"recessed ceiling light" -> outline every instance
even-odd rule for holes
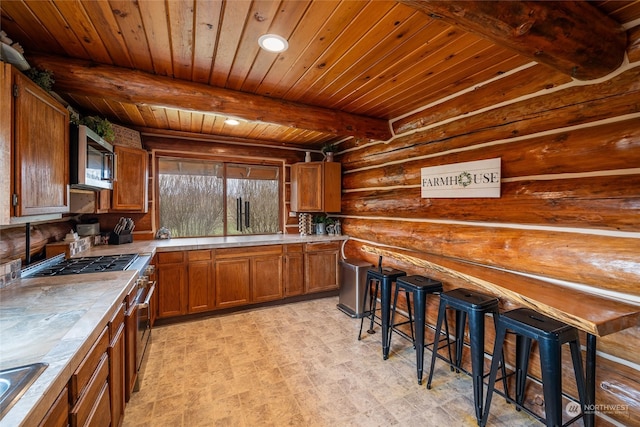
[[[281,52],[286,51],[288,47],[288,41],[281,36],[274,34],[266,34],[259,37],[258,44],[264,49],[271,52],[277,53]]]
[[[240,124],[240,122],[238,120],[234,119],[226,119],[224,123],[228,125],[230,125],[235,126]]]

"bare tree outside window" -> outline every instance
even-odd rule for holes
[[[277,233],[279,229],[279,168],[274,166],[227,164],[204,160],[164,158],[159,161],[158,188],[160,226],[169,228],[173,237],[221,236],[225,234],[225,220],[228,234],[264,234]],[[227,206],[226,216],[224,209],[224,198],[225,178],[227,192],[226,196]]]

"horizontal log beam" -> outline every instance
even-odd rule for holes
[[[304,151],[297,151],[268,146],[261,146],[261,147],[239,144],[235,144],[225,139],[219,140],[212,137],[210,141],[206,138],[194,138],[186,136],[172,135],[147,135],[143,134],[142,138],[144,147],[149,150],[174,151],[182,151],[205,155],[244,156],[279,159],[284,159],[288,163],[294,163],[303,161],[304,155]]]
[[[640,112],[640,103],[636,102],[640,94],[640,88],[637,83],[640,76],[640,67],[635,67],[616,76],[605,82],[587,86],[570,87],[556,92],[521,101],[474,115],[460,118],[454,121],[436,126],[430,129],[398,138],[388,144],[377,144],[345,153],[339,158],[345,172],[356,168],[395,161],[401,161],[411,157],[435,153],[492,141],[524,136],[544,131],[582,124],[617,116]]]
[[[638,239],[595,235],[587,235],[557,231],[519,229],[503,227],[490,227],[405,220],[401,221],[361,218],[355,219],[343,218],[343,232],[350,236],[410,250],[452,259],[459,259],[485,266],[498,268],[572,282],[634,295],[640,295],[637,284],[640,280],[640,260],[638,256]]]
[[[473,93],[462,96],[458,96],[394,121],[392,125],[394,133],[398,135],[436,123],[508,101],[515,98],[559,86],[570,82],[571,78],[546,66],[538,64],[501,79],[474,88]]]
[[[630,232],[640,232],[640,175],[629,175],[560,180],[529,181],[502,183],[500,199],[438,199],[422,198],[419,188],[376,190],[344,193],[342,197],[342,215],[426,219],[442,219],[513,224],[529,224],[571,227]]]
[[[297,103],[205,85],[108,65],[99,65],[88,61],[65,58],[42,54],[29,55],[29,59],[35,66],[53,71],[55,82],[54,90],[85,96],[111,99],[120,102],[158,106],[207,113],[223,114],[252,121],[269,123],[337,135],[361,137],[377,140],[388,140],[391,136],[388,121]]]
[[[488,39],[499,45],[504,46],[580,80],[589,80],[598,78],[608,74],[616,69],[622,64],[626,48],[626,34],[622,26],[587,2],[581,1],[458,1],[400,0],[400,2],[422,11],[433,18],[439,18],[460,28]]]
[[[588,172],[632,168],[636,168],[640,163],[640,117],[627,120],[555,133],[492,146],[484,146],[477,149],[413,160],[409,157],[405,162],[376,167],[372,158],[364,158],[361,165],[367,169],[344,174],[343,185],[344,189],[405,185],[418,185],[420,181],[420,169],[426,167],[500,157],[502,161],[501,179],[535,175]],[[430,146],[423,146],[421,154],[438,154],[436,150],[441,144],[435,143]],[[350,169],[345,166],[345,172]]]

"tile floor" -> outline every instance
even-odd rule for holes
[[[451,372],[443,362],[437,362],[431,391],[425,388],[430,352],[425,350],[425,382],[418,386],[415,371],[415,354],[408,341],[394,337],[391,356],[385,361],[381,358],[380,334],[366,335],[362,341],[356,340],[361,320],[350,318],[336,308],[337,297],[253,310],[155,328],[148,362],[141,390],[134,394],[126,409],[124,427],[276,426],[477,426],[473,412],[472,383],[468,376]],[[542,424],[522,412],[517,412],[497,396],[493,400],[488,426],[538,426]]]

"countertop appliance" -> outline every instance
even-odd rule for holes
[[[62,275],[105,272],[108,271],[119,271],[135,269],[134,261],[141,257],[136,254],[129,254],[89,257],[85,257],[65,259],[65,254],[59,254],[44,261],[32,265],[22,270],[21,278],[34,277],[41,277]]]
[[[87,189],[113,189],[113,182],[116,178],[116,160],[113,146],[104,140],[85,125],[70,125],[70,183],[72,188]]]

